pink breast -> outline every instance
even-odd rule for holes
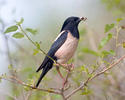
[[[63,64],[67,62],[74,54],[76,50],[78,43],[78,39],[72,36],[71,33],[68,33],[67,39],[63,45],[59,48],[55,54],[55,55],[58,59],[57,62]]]

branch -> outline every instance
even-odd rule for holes
[[[67,100],[64,94],[64,92],[68,89],[65,89],[65,85],[67,84],[68,80],[71,70],[71,66],[68,66],[68,71],[64,82],[61,90],[61,95],[63,99],[63,100]],[[70,85],[69,84],[69,86],[70,86]]]
[[[31,39],[23,29],[21,25],[18,25],[20,29],[25,35],[30,42],[37,48],[45,55],[57,64],[61,66],[65,69],[66,69],[63,65],[59,63],[51,57],[43,50],[42,49],[37,47],[36,43]]]
[[[55,91],[51,89],[45,89],[37,88],[34,86],[29,85],[22,81],[13,76],[8,77],[4,78],[6,77],[2,77],[2,79],[7,80],[13,83],[17,83],[23,86],[30,87],[28,88],[35,89],[41,91],[52,93],[56,94],[60,94],[60,92],[59,91]]]
[[[25,35],[30,42],[36,47],[37,47],[36,43],[31,39],[23,29],[21,25],[18,25],[20,29]],[[45,51],[40,48],[39,49],[40,51],[48,57],[55,62],[55,60],[49,56],[48,56],[46,52],[43,52]]]
[[[114,67],[116,65],[120,63],[125,57],[125,55],[120,58],[115,62],[111,64],[107,67],[104,68],[106,69],[104,69],[93,76],[88,78],[88,79],[77,88],[75,89],[70,93],[66,96],[66,100],[67,99],[73,95],[74,94],[85,86],[91,81],[97,77],[103,74],[107,71]]]

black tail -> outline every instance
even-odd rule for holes
[[[44,68],[42,65],[43,70],[41,74],[39,79],[38,80],[38,81],[36,85],[36,87],[38,87],[40,83],[43,78],[52,67],[54,62],[50,59],[48,61],[44,66]],[[38,72],[40,69],[37,70],[37,71]],[[42,66],[38,67],[41,68],[41,67]]]

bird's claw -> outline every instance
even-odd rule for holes
[[[56,64],[56,66],[60,66],[60,65],[64,67],[68,70],[73,70],[74,68],[74,64]]]

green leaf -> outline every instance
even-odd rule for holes
[[[23,87],[25,91],[30,91],[32,89],[30,87],[24,86]]]
[[[28,83],[27,84],[31,86],[34,85],[34,80],[32,79],[28,79]]]
[[[24,35],[22,33],[18,32],[12,35],[14,38],[18,38],[19,39],[24,37]]]
[[[109,53],[114,56],[115,55],[115,51],[111,50],[110,49]]]
[[[117,18],[116,21],[119,22],[123,20],[123,18]]]
[[[24,19],[22,17],[21,20],[19,22],[15,22],[18,24],[16,25],[21,25],[24,21]]]
[[[82,51],[86,53],[91,54],[97,56],[99,56],[99,54],[95,51],[88,48],[83,48]]]
[[[109,55],[113,55],[114,57],[115,53],[113,50],[107,51],[105,50],[101,52],[101,56],[104,57],[108,56]]]
[[[8,69],[11,70],[13,69],[13,67],[11,63],[9,66],[8,64]]]
[[[125,42],[123,42],[122,45],[123,48],[125,48]]]
[[[106,24],[105,29],[105,33],[106,33],[112,29],[113,27],[114,29],[115,24]]]
[[[104,47],[105,43],[106,45],[112,37],[112,34],[110,33],[106,36],[108,37],[103,38],[100,43],[98,48],[100,49]]]
[[[34,35],[38,32],[37,31],[36,29],[26,28],[26,32],[27,31]]]
[[[14,26],[11,26],[6,29],[4,33],[6,34],[7,33],[16,31],[18,28],[15,24]]]
[[[89,72],[88,68],[84,67],[86,66],[81,66],[80,69],[80,71],[83,71],[87,73],[88,75],[89,73]]]
[[[93,77],[95,75],[93,74],[89,73],[87,74],[89,78]]]
[[[34,55],[38,54],[39,52],[39,50],[38,49],[34,49],[33,54]]]
[[[34,85],[34,80],[32,79],[28,79],[28,82],[25,84],[29,85],[27,86],[24,86],[24,88],[27,92],[28,91],[32,89],[29,87],[28,86],[32,86]]]
[[[81,95],[87,95],[93,92],[86,87],[84,87],[83,92],[82,91]]]
[[[37,41],[36,43],[35,41],[37,49],[40,49],[40,45]]]
[[[91,65],[93,71],[94,70],[99,66],[97,65]]]
[[[80,71],[85,71],[85,66],[81,66],[80,69]]]

